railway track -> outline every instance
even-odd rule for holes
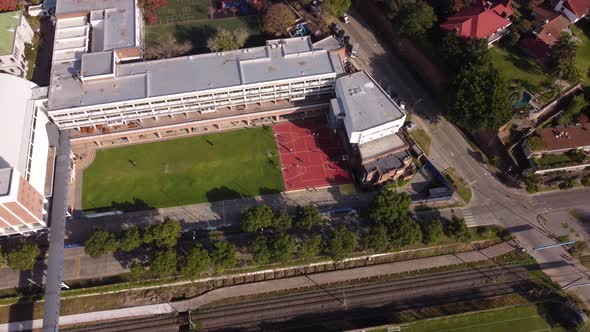
[[[346,310],[346,317],[353,318],[355,309],[376,308],[386,306],[395,311],[425,307],[441,304],[481,299],[510,294],[523,294],[535,287],[528,278],[528,269],[522,266],[506,267],[497,267],[484,269],[441,273],[430,275],[328,289],[315,290],[302,293],[246,302],[242,303],[205,308],[192,315],[192,321],[198,321],[203,331],[240,328],[258,330],[262,321],[267,327],[274,322],[283,322],[294,317],[307,316],[303,323],[311,323],[315,320],[322,320],[320,313],[336,312]],[[280,324],[274,324],[272,330],[280,330]],[[314,318],[308,316],[314,314],[318,317]],[[294,329],[291,324],[288,329]]]
[[[181,314],[179,315],[169,315],[145,317],[132,319],[120,320],[79,327],[63,328],[62,331],[71,332],[91,332],[95,331],[108,332],[129,332],[133,331],[152,332],[176,332],[186,330],[182,327],[188,327],[189,323],[187,314]]]

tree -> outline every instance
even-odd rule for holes
[[[152,260],[150,266],[150,270],[153,276],[158,277],[162,277],[171,275],[176,273],[177,267],[177,258],[176,251],[170,247],[166,249],[161,249],[155,252]]]
[[[92,257],[97,257],[109,253],[114,252],[117,248],[117,241],[116,237],[114,233],[101,230],[95,230],[85,242],[84,245],[86,254]]]
[[[247,31],[241,28],[231,31],[221,28],[214,35],[209,38],[207,42],[207,46],[210,50],[215,52],[224,51],[235,50],[243,47],[248,37]]]
[[[24,271],[32,269],[40,254],[40,250],[36,244],[25,242],[21,242],[17,247],[9,251],[6,256],[6,262],[9,268],[16,271]]]
[[[258,265],[263,265],[269,263],[271,259],[272,255],[269,249],[268,240],[266,236],[257,236],[251,243],[249,248],[251,253],[253,257],[254,262]]]
[[[196,244],[187,255],[183,257],[181,268],[181,275],[188,277],[196,277],[201,273],[208,270],[211,266],[211,258],[207,250],[203,248],[201,244]]]
[[[586,187],[590,187],[590,176],[586,176],[581,179],[581,184]]]
[[[574,121],[575,118],[588,104],[583,94],[578,94],[573,97],[569,103],[563,114],[559,117],[557,122],[561,125],[569,124]]]
[[[284,211],[280,211],[282,212],[277,213],[274,218],[273,221],[273,227],[279,230],[286,230],[291,228],[293,223],[292,218]]]
[[[245,211],[242,216],[241,229],[245,232],[256,232],[264,228],[270,227],[273,225],[273,221],[274,215],[272,209],[267,205],[261,205],[252,207]]]
[[[335,261],[339,261],[343,259],[347,253],[351,253],[355,249],[356,245],[356,239],[355,235],[344,226],[341,226],[335,230],[334,230],[327,249],[329,254]]]
[[[184,55],[190,52],[193,48],[190,42],[178,42],[175,37],[172,33],[165,33],[154,38],[154,41],[149,43],[146,47],[144,57],[151,60],[156,59],[162,59],[175,57]]]
[[[181,226],[179,222],[172,219],[167,218],[163,223],[148,226],[145,231],[144,236],[144,243],[149,244],[153,244],[160,248],[165,247],[174,247],[177,243],[178,238],[180,238],[180,234]]]
[[[442,224],[438,218],[423,226],[423,242],[429,245],[434,244],[440,241],[444,237],[444,233]]]
[[[9,11],[13,11],[17,9],[17,0],[0,0],[0,12]]]
[[[334,17],[342,17],[345,12],[350,8],[351,4],[351,0],[324,0],[323,3],[322,8],[330,15]]]
[[[384,224],[380,224],[372,227],[368,236],[368,246],[376,252],[383,252],[387,250],[389,245],[389,241],[388,236],[387,229]]]
[[[290,235],[286,234],[281,234],[274,240],[273,245],[273,253],[274,259],[283,264],[287,264],[291,259],[292,255],[296,248],[296,242],[294,237]]]
[[[570,178],[563,181],[559,184],[559,189],[564,190],[570,189],[574,187],[575,186],[575,182],[574,180]]]
[[[409,2],[404,5],[400,13],[400,33],[407,38],[422,38],[425,34],[434,24],[437,20],[437,18],[433,8],[427,3],[421,0],[417,0],[416,2]]]
[[[544,149],[545,145],[543,139],[540,135],[536,134],[531,134],[533,135],[528,136],[526,140],[527,143],[531,151],[540,151]]]
[[[138,0],[138,6],[143,12],[144,17],[147,18],[148,22],[153,24],[157,22],[157,16],[156,11],[161,7],[165,6],[168,2],[165,0]]]
[[[236,256],[237,252],[237,248],[234,244],[224,241],[217,241],[214,245],[215,249],[212,256],[213,263],[214,263],[218,271],[221,272],[228,268],[234,267],[237,263],[237,259]]]
[[[302,240],[301,247],[299,253],[302,259],[307,261],[312,259],[318,256],[322,251],[322,239],[321,235],[315,235],[306,237]]]
[[[369,216],[372,221],[376,223],[380,223],[391,224],[406,218],[409,215],[410,211],[411,198],[405,193],[399,193],[394,190],[383,188],[378,192],[373,201],[370,208]]]
[[[575,66],[575,62],[576,52],[578,47],[575,42],[569,34],[562,34],[557,42],[552,45],[549,52],[549,62],[548,62],[552,77],[571,81],[576,81],[579,79],[580,75]]]
[[[406,2],[406,0],[386,0],[386,2],[385,2],[390,18],[393,19],[397,17],[400,13],[403,6]]]
[[[450,16],[460,11],[471,4],[473,0],[447,0],[447,2],[445,10],[446,14]]]
[[[129,252],[134,250],[141,246],[143,242],[139,228],[137,226],[133,226],[123,231],[119,244],[119,249],[125,252]]]
[[[416,221],[412,219],[408,215],[408,217],[398,221],[391,225],[391,242],[394,247],[401,247],[414,244],[422,240],[422,233],[420,227]]]
[[[282,3],[278,3],[270,6],[270,7],[264,15],[262,21],[262,28],[264,32],[277,36],[286,34],[289,27],[294,24],[296,19],[295,15],[288,6]]]
[[[318,208],[312,205],[305,206],[297,206],[297,215],[295,221],[295,225],[299,228],[310,230],[314,226],[320,223],[322,218],[321,219],[321,214]]]
[[[141,262],[137,260],[133,260],[129,267],[130,273],[129,271],[128,279],[132,281],[136,281],[140,279],[146,270]]]
[[[451,221],[447,225],[447,236],[461,242],[467,242],[471,240],[471,234],[465,222],[464,218],[453,217]]]
[[[449,118],[459,125],[469,130],[475,131],[483,129],[496,129],[509,120],[512,114],[512,107],[509,98],[509,92],[507,83],[496,68],[490,63],[481,65],[472,63],[460,69],[458,74],[452,81],[450,87],[450,93]]]

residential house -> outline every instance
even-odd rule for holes
[[[542,62],[546,62],[551,46],[559,40],[561,34],[568,31],[569,26],[571,23],[563,14],[540,7],[538,7],[533,10],[534,22],[533,20],[534,31],[533,29],[534,37],[526,37],[521,41],[521,45],[528,54]]]
[[[590,13],[590,0],[557,0],[554,6],[554,10],[562,13],[569,19],[571,23],[575,23]]]
[[[441,24],[441,28],[449,32],[454,32],[459,36],[464,38],[487,39],[489,44],[494,43],[508,33],[508,28],[512,23],[509,18],[513,11],[510,0],[506,2],[493,3],[489,1],[479,0],[447,19],[447,21]]]
[[[14,11],[12,12],[0,13],[0,73],[6,73],[22,77],[26,77],[28,67],[28,63],[25,54],[25,44],[32,42],[34,33],[21,11]]]
[[[522,144],[524,154],[529,159],[536,174],[540,174],[557,171],[571,171],[583,169],[589,166],[588,154],[590,153],[590,123],[581,123],[577,125],[557,128],[547,128],[539,130]]]

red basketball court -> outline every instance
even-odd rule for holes
[[[345,163],[342,159],[344,151],[337,136],[328,128],[324,119],[320,118],[306,119],[274,125],[275,139],[279,153],[286,191],[301,189],[322,187],[348,183],[352,182],[350,175],[345,168]]]

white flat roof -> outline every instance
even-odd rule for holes
[[[374,80],[373,78],[363,71],[337,78],[336,85],[340,87],[342,94],[338,100],[341,110],[345,112],[345,116],[349,117],[352,125],[351,130],[356,132],[366,130],[387,123],[397,120],[403,117],[405,113],[401,109]]]
[[[73,63],[54,63],[49,98],[49,111],[133,100],[224,88],[328,74],[334,76],[343,72],[339,56],[324,50],[314,50],[308,36],[281,40],[268,41],[266,46],[219,53],[202,54],[168,59],[121,64],[116,65],[116,77],[83,83],[71,73],[78,72],[80,68],[72,68]]]
[[[33,108],[31,97],[32,93],[32,88],[36,86],[34,83],[13,75],[0,73],[0,168],[6,167],[6,163],[15,168],[21,173],[25,173],[25,168],[32,122],[31,124]]]

